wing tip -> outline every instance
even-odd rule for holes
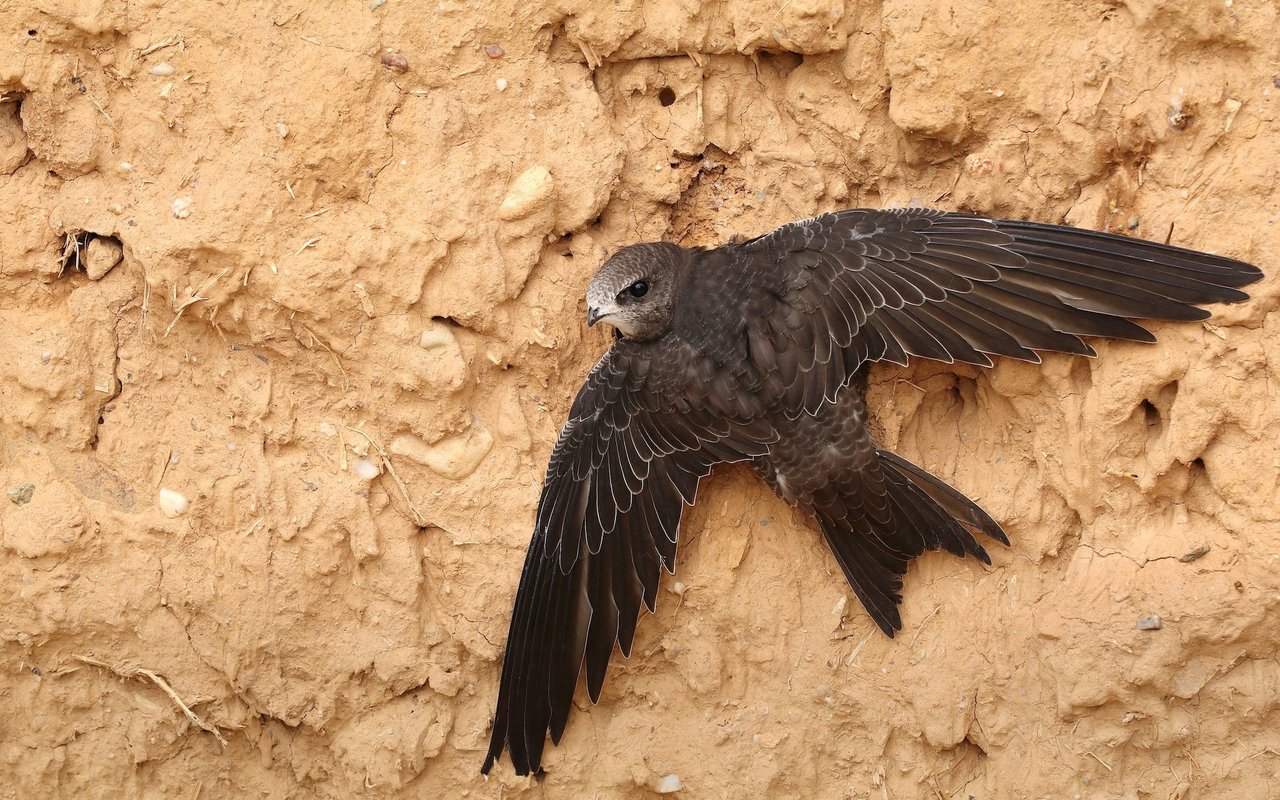
[[[903,626],[900,614],[896,605],[884,613],[869,613],[872,620],[889,639],[894,639],[897,632],[902,630]]]

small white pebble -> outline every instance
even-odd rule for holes
[[[162,488],[159,493],[159,505],[165,517],[172,519],[184,514],[189,509],[189,502],[186,497],[179,493],[168,489]]]
[[[499,77],[495,82],[496,89],[500,92],[504,92],[508,87],[508,83],[507,79]]]
[[[325,421],[318,424],[318,430],[323,434],[327,436],[332,436],[336,435],[337,431],[336,425],[330,422]]]
[[[43,364],[47,364],[51,361],[53,352],[46,350],[41,353],[41,361]]]
[[[126,161],[122,161],[119,165],[119,169],[124,172],[134,172],[134,165],[130,162]]]
[[[1157,614],[1151,614],[1142,617],[1138,620],[1136,626],[1138,630],[1162,630],[1163,624],[1161,616]]]
[[[160,62],[151,67],[149,71],[153,76],[166,77],[174,75],[176,71],[174,66],[166,62]]]
[[[289,133],[288,127],[282,122],[277,121],[274,127],[278,135],[283,139],[287,137]]]
[[[236,450],[237,446],[235,442],[226,442],[226,449],[228,452],[232,452]]]
[[[688,588],[683,582],[675,581],[672,587],[673,591],[678,595],[682,596]]]
[[[186,196],[175,199],[171,205],[171,210],[175,218],[184,219],[190,216],[194,203],[193,197]]]
[[[170,455],[169,460],[170,465],[177,465],[180,461],[180,453],[175,452]]]
[[[354,471],[357,476],[363,480],[369,481],[378,477],[381,471],[378,466],[369,460],[359,460],[353,465]]]
[[[680,791],[682,787],[682,783],[678,774],[672,773],[662,777],[658,782],[656,787],[656,791],[661,794],[671,794]]]

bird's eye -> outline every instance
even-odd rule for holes
[[[634,283],[627,290],[632,297],[637,298],[642,298],[648,293],[649,287],[646,281],[641,280]]]

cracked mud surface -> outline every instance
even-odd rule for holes
[[[856,605],[814,528],[739,467],[716,472],[687,519],[678,576],[664,581],[657,615],[642,620],[632,659],[616,659],[599,707],[582,702],[541,784],[499,767],[487,783],[479,777],[507,621],[546,458],[578,384],[609,339],[584,325],[583,286],[611,249],[644,238],[708,245],[828,209],[912,202],[1113,230],[1232,255],[1280,272],[1280,11],[1264,0],[1045,4],[732,0],[695,17],[685,3],[501,3],[483,17],[462,5],[270,3],[213,7],[67,0],[0,10],[0,681],[0,797],[649,797],[674,773],[689,797],[1229,798],[1280,793],[1280,283],[1268,277],[1248,304],[1217,309],[1208,324],[1156,325],[1160,345],[1099,344],[1100,358],[1000,364],[990,372],[928,364],[873,372],[871,399],[882,442],[978,499],[1013,539],[987,569],[937,553],[918,560],[907,579],[903,635],[885,640]],[[121,244],[86,252],[83,269],[60,269],[63,243],[89,233]],[[195,724],[141,669],[159,676],[228,746]]]

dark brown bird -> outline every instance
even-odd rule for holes
[[[876,446],[868,430],[862,377],[869,362],[906,363],[911,356],[990,367],[992,354],[1039,362],[1038,350],[1095,356],[1081,335],[1154,342],[1150,332],[1125,318],[1196,320],[1210,316],[1198,304],[1244,301],[1240,288],[1261,278],[1258,268],[1236,260],[1130,238],[1060,226],[912,208],[834,212],[786,225],[764,236],[707,250],[654,242],[624,247],[603,264],[587,288],[588,324],[607,321],[621,336],[588,375],[551,455],[510,626],[491,741],[482,772],[487,773],[506,748],[519,775],[540,771],[546,736],[560,740],[583,666],[590,699],[597,702],[614,645],[629,656],[641,605],[653,612],[661,569],[674,570],[681,513],[715,463],[747,461],[782,498],[814,515],[851,587],[876,624],[891,638],[899,628],[902,579],[912,558],[937,549],[991,563],[975,532],[1009,544],[999,525],[973,502],[929,473]]]

